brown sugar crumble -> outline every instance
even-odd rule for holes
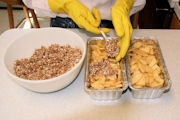
[[[106,48],[107,56],[112,58],[118,56],[120,49],[119,45],[117,44],[117,40],[113,39],[112,39],[108,41],[106,41],[105,48]]]
[[[14,71],[15,73],[18,77],[30,80],[43,80],[52,78],[63,74],[72,69],[73,66],[78,63],[82,56],[82,51],[78,48],[73,48],[69,45],[67,45],[61,46],[57,44],[53,44],[47,48],[43,46],[42,45],[40,49],[35,49],[34,53],[33,54],[30,58],[25,58],[18,60],[17,59],[14,63]]]
[[[101,61],[93,63],[92,61],[89,67],[89,75],[94,76],[102,73],[104,76],[112,75],[117,74],[117,70],[113,69],[110,64],[110,60],[108,59],[102,59]]]

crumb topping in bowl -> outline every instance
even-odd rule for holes
[[[53,78],[61,75],[72,69],[73,66],[79,62],[82,56],[82,51],[78,48],[73,48],[69,45],[60,46],[59,44],[53,44],[47,48],[43,46],[42,45],[40,49],[36,49],[33,54],[30,58],[23,58],[15,61],[14,64],[14,71],[17,76],[24,79],[33,80],[43,80]]]

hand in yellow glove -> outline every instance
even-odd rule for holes
[[[130,44],[130,40],[132,33],[133,30],[132,27],[130,20],[129,13],[130,9],[132,6],[134,2],[134,0],[117,0],[115,4],[111,9],[111,12],[112,20],[117,36],[121,37],[120,38],[120,41],[118,43],[120,47],[120,52],[118,56],[116,57],[116,61],[121,61],[119,60],[125,56]]]
[[[100,34],[100,32],[98,28],[100,24],[101,20],[100,14],[98,10],[95,8],[93,8],[92,13],[91,13],[89,9],[77,0],[48,0],[48,4],[50,9],[54,12],[59,13],[64,13],[68,14],[71,18],[80,28],[84,28],[88,31],[98,34]],[[106,33],[110,31],[110,30],[106,28],[102,28],[102,30]]]

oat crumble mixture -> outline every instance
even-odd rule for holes
[[[17,76],[24,79],[33,80],[43,80],[53,78],[61,75],[72,69],[73,66],[79,62],[82,56],[82,51],[78,48],[73,48],[69,45],[60,46],[59,44],[53,44],[48,47],[41,46],[41,48],[39,49],[35,49],[34,53],[33,54],[30,58],[23,58],[15,61],[14,64],[14,71]]]
[[[107,54],[107,56],[112,58],[118,56],[120,49],[119,44],[118,46],[117,40],[113,39],[112,39],[108,41],[107,40],[105,46]]]

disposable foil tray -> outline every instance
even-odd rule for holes
[[[126,59],[126,63],[127,75],[129,87],[134,98],[149,99],[153,98],[157,98],[161,96],[164,93],[168,91],[169,91],[169,90],[171,86],[171,82],[167,68],[165,64],[164,58],[163,58],[161,50],[158,42],[156,38],[151,36],[149,37],[132,37],[132,39],[149,39],[153,40],[156,44],[158,51],[158,52],[160,59],[160,63],[163,69],[165,80],[165,81],[167,85],[161,88],[134,88],[131,83],[131,77],[130,72],[129,59],[130,59],[128,55],[127,53]]]
[[[122,59],[120,63],[120,65],[122,69],[122,73],[124,81],[124,87],[121,89],[107,89],[97,90],[93,90],[87,87],[88,76],[89,72],[89,68],[88,68],[90,60],[90,50],[89,45],[92,40],[103,40],[103,37],[92,37],[88,39],[87,44],[87,52],[86,63],[85,74],[84,87],[85,91],[89,94],[92,99],[97,100],[102,100],[109,101],[119,99],[122,94],[128,87],[127,77],[126,74],[125,61]],[[108,41],[110,39],[112,39],[112,37],[108,37]],[[118,38],[113,38],[116,39]]]

